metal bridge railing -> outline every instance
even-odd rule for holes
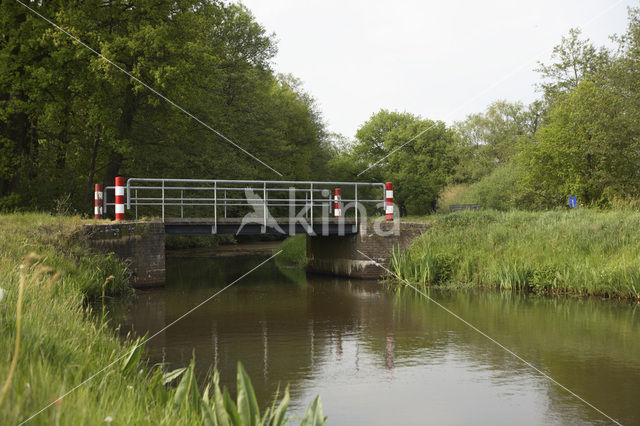
[[[384,209],[385,183],[298,181],[227,180],[191,179],[136,178],[129,178],[126,183],[126,210],[134,209],[137,220],[140,210],[151,211],[161,216],[163,220],[174,217],[184,218],[189,217],[212,218],[217,225],[218,217],[242,217],[242,212],[252,208],[254,212],[262,210],[265,227],[271,208],[276,214],[286,208],[288,217],[291,212],[303,207],[305,217],[313,222],[319,208],[322,216],[327,218],[335,201],[333,189],[340,188],[342,192],[341,204],[355,207],[345,214],[352,214],[358,223],[358,210],[363,206],[372,210],[380,207]],[[114,186],[106,186],[103,190],[104,210],[106,214],[115,204],[113,195]]]

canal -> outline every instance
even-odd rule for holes
[[[406,289],[399,291],[377,282],[304,275],[303,271],[278,267],[272,260],[146,344],[149,361],[170,363],[171,369],[186,366],[195,353],[198,376],[202,379],[215,367],[220,371],[222,381],[233,393],[237,360],[241,361],[251,377],[262,408],[268,406],[278,386],[291,385],[291,413],[300,415],[315,396],[320,393],[329,424],[341,425],[408,424],[611,424],[606,418],[434,304]],[[559,382],[623,424],[640,424],[640,306],[632,304],[592,299],[556,298],[488,291],[431,292],[430,296],[533,364]],[[258,244],[219,250],[189,250],[167,253],[167,287],[139,292],[137,300],[116,316],[123,334],[132,329],[136,335],[153,334],[269,256],[270,245]]]

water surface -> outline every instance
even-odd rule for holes
[[[170,362],[173,368],[186,366],[194,353],[199,377],[204,377],[214,366],[220,371],[223,384],[234,390],[236,363],[240,359],[250,375],[262,408],[270,402],[278,385],[291,384],[292,412],[299,415],[314,397],[320,393],[329,424],[610,424],[609,420],[442,309],[410,291],[392,291],[379,282],[308,276],[296,270],[278,268],[272,260],[146,344],[151,362]],[[448,292],[431,291],[429,295],[612,417],[625,424],[640,424],[640,310],[637,305],[591,299],[553,298],[484,291]],[[122,317],[122,329],[153,334],[268,257],[265,253],[218,256],[209,250],[173,252],[167,256],[167,287],[140,292],[137,302]]]

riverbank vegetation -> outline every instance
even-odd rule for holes
[[[640,226],[640,213],[633,211],[602,211],[579,209],[572,211],[526,212],[471,211],[426,217],[433,226],[414,242],[406,252],[396,253],[391,262],[391,270],[400,277],[421,286],[433,285],[478,286],[491,288],[524,290],[544,294],[568,294],[640,299],[640,236],[637,232]]]
[[[42,214],[0,215],[0,345],[6,350],[0,351],[0,417],[5,424],[17,424],[36,414],[34,424],[99,424],[104,422],[118,424],[264,424],[281,424],[286,417],[288,394],[286,390],[278,403],[262,414],[258,408],[250,382],[242,367],[238,367],[238,400],[234,404],[228,393],[219,389],[216,374],[204,391],[196,384],[192,364],[187,368],[169,371],[168,366],[149,366],[142,358],[143,346],[135,346],[141,341],[130,338],[123,341],[108,323],[108,312],[104,308],[106,298],[131,296],[133,291],[129,286],[126,266],[110,256],[91,254],[77,229],[82,223],[78,217],[54,217]],[[320,402],[317,398],[309,407],[303,420],[303,424],[322,424],[324,419]]]
[[[306,234],[298,234],[286,238],[277,248],[273,250],[274,254],[281,251],[275,259],[276,263],[282,266],[289,267],[295,267],[302,268],[306,266]]]

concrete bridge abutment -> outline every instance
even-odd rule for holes
[[[99,223],[92,225],[85,225],[83,230],[88,239],[89,247],[98,252],[105,253],[112,253],[127,263],[132,273],[132,285],[136,288],[162,286],[165,282],[165,228],[163,223],[159,221],[153,222],[140,222],[118,222],[105,224]]]
[[[326,274],[367,279],[377,279],[385,276],[385,271],[375,264],[376,262],[386,266],[392,257],[394,250],[404,250],[410,245],[412,241],[428,229],[431,224],[416,222],[370,222],[360,224],[358,234],[343,236],[332,235],[328,236],[307,236],[307,271],[314,273]],[[398,227],[395,231],[393,227]]]

